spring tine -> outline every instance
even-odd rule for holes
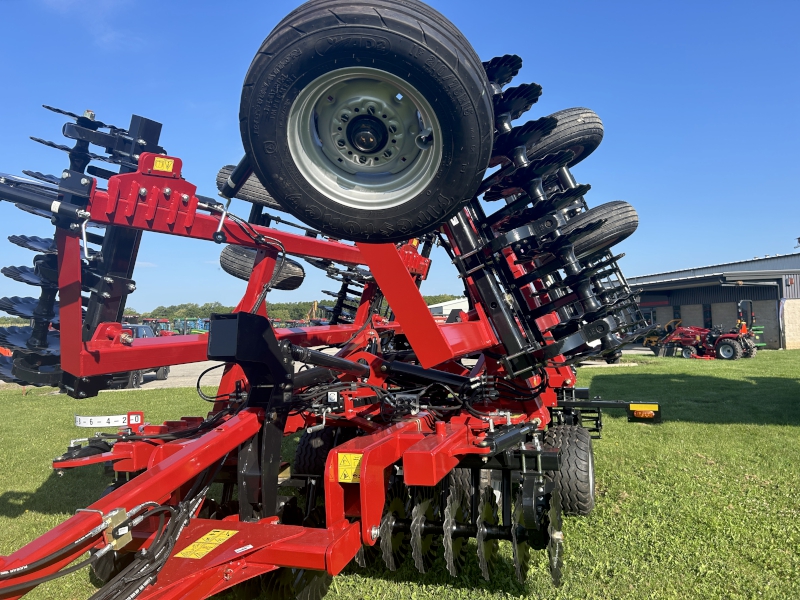
[[[77,120],[80,116],[74,113],[61,109],[47,105],[43,104],[42,107],[48,110]]]
[[[499,93],[505,85],[507,85],[518,73],[522,66],[522,59],[517,55],[512,55],[508,54],[499,57],[495,57],[486,62],[482,62],[488,80],[492,86],[495,93]]]
[[[60,180],[57,176],[47,174],[43,174],[39,172],[28,170],[23,170],[22,172],[30,177],[58,186],[60,184]]]
[[[47,254],[57,254],[57,247],[54,238],[43,238],[36,236],[12,235],[7,238],[10,242],[21,247],[38,253]]]

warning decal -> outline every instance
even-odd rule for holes
[[[344,483],[360,483],[360,469],[363,455],[356,453],[338,453],[338,481]]]
[[[175,555],[177,558],[196,559],[202,558],[236,534],[238,530],[225,530],[215,529],[210,531],[199,539],[191,544]]]

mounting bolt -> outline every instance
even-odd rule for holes
[[[139,196],[144,197],[147,195],[147,191],[146,188],[142,187],[139,190]]]
[[[83,116],[83,117],[92,120],[96,119],[95,118],[95,112],[89,109],[88,109],[84,111]]]
[[[386,364],[382,364],[380,367],[380,371],[384,373],[388,371],[388,367]]]
[[[114,282],[113,278],[108,276],[104,276],[106,277],[103,277],[103,281],[109,284],[113,284]]]
[[[69,178],[70,176],[70,175],[69,171],[66,170],[62,172],[62,178],[65,179]]]
[[[85,186],[86,186],[90,185],[91,181],[89,178],[82,178],[81,180],[81,184]]]
[[[140,145],[145,146],[147,145],[147,141],[143,139],[140,139],[136,142]]]
[[[126,287],[127,287],[128,291],[132,293],[133,292],[136,290],[136,286],[132,283],[128,283]]]
[[[377,540],[379,536],[380,530],[378,526],[372,526],[370,530],[370,535],[372,540]]]
[[[110,299],[111,295],[107,292],[104,292],[100,294],[102,298],[106,299]]]
[[[133,336],[129,334],[123,332],[120,336],[120,342],[123,344],[127,345],[131,345],[133,341]]]
[[[169,198],[172,192],[173,191],[169,188],[165,188],[163,191],[165,197]]]
[[[186,194],[182,194],[181,197],[181,199],[184,204],[188,204],[189,200],[189,196]]]
[[[140,157],[140,155],[138,154],[134,154],[133,156],[134,160],[138,161]]]
[[[72,230],[75,231],[79,229],[80,229],[80,224],[76,223],[71,223],[69,227],[71,231]]]

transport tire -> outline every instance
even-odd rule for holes
[[[372,242],[399,242],[432,230],[452,215],[477,191],[492,152],[493,128],[492,97],[483,67],[471,46],[446,18],[418,0],[310,0],[288,15],[266,38],[247,73],[241,97],[240,126],[244,148],[261,183],[278,203],[308,225],[336,238]]]
[[[736,340],[723,340],[716,345],[715,350],[716,358],[724,360],[739,360],[742,356],[743,351],[741,346]]]
[[[575,425],[557,425],[550,428],[545,435],[545,445],[561,449],[561,470],[547,472],[546,476],[552,480],[560,494],[562,511],[568,515],[588,516],[595,506],[595,494],[594,485],[595,479],[592,440],[588,429]]]
[[[354,438],[358,432],[355,428],[327,427],[321,430],[310,433],[304,433],[301,437],[295,453],[295,459],[292,465],[292,472],[298,474],[323,476],[327,457],[331,449],[335,446]]]
[[[138,370],[129,372],[126,386],[125,384],[125,389],[137,389],[141,387],[143,380],[143,372]]]
[[[255,175],[251,175],[235,197],[242,200],[268,208],[281,211],[285,210],[266,190]],[[216,177],[216,183],[219,190],[223,189],[224,185],[235,167],[232,165],[228,165],[221,168]]]
[[[562,235],[567,235],[579,228],[602,219],[607,220],[600,228],[591,232],[574,242],[575,255],[580,259],[611,247],[619,243],[634,233],[638,225],[638,216],[635,209],[628,203],[623,201],[613,201],[593,208],[570,219],[562,231]]]
[[[690,359],[697,355],[697,349],[692,346],[684,346],[681,350],[681,356],[686,359]]]
[[[163,367],[160,367],[156,372],[156,380],[158,380],[162,381],[167,380],[170,370],[171,369],[167,366]]]
[[[220,265],[225,272],[244,281],[248,281],[252,272],[257,250],[247,247],[228,245],[222,251],[220,255]],[[305,277],[304,269],[299,262],[286,258],[278,276],[273,282],[272,289],[285,290],[294,290],[300,287]]]
[[[569,108],[549,115],[559,120],[556,128],[529,151],[528,155],[531,160],[537,160],[551,154],[566,150],[570,150],[576,155],[567,166],[572,167],[586,158],[597,148],[603,139],[604,131],[602,122],[595,112],[586,108]]]

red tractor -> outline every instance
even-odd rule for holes
[[[660,338],[652,348],[656,355],[662,355],[667,348],[679,348],[682,358],[700,358],[730,360],[737,360],[743,357],[752,358],[756,356],[758,348],[761,344],[757,344],[758,334],[763,333],[763,328],[755,327],[755,317],[752,300],[741,300],[738,306],[738,318],[736,326],[725,334],[720,326],[709,329],[691,326],[677,326]]]
[[[71,119],[62,130],[73,146],[39,141],[69,154],[69,165],[59,176],[0,177],[0,198],[56,223],[54,240],[20,236],[14,242],[38,252],[33,267],[6,267],[2,274],[41,290],[38,298],[1,298],[6,310],[33,320],[31,327],[0,328],[0,345],[15,349],[11,358],[0,357],[1,379],[60,387],[74,399],[94,396],[109,385],[108,373],[211,360],[220,361],[223,374],[216,394],[197,392],[210,403],[209,414],[155,424],[128,419],[118,432],[75,441],[52,465],[58,471],[111,462],[117,479],[95,503],[0,561],[0,599],[16,599],[39,584],[88,566],[104,584],[93,599],[203,599],[237,585],[242,597],[321,599],[334,576],[353,561],[362,567],[381,559],[390,571],[409,561],[422,573],[432,570],[440,554],[451,576],[476,568],[488,580],[504,556],[511,557],[518,580],[526,582],[532,550],[544,551],[554,584],[560,585],[564,558],[562,513],[586,515],[595,507],[593,440],[600,436],[603,408],[624,408],[632,421],[658,421],[658,404],[603,401],[576,387],[574,364],[591,357],[610,358],[649,329],[611,249],[637,229],[637,211],[623,201],[588,207],[589,186],[577,183],[570,169],[595,151],[602,139],[602,122],[588,108],[569,109],[516,126],[511,124],[532,107],[542,91],[536,83],[507,87],[523,64],[514,54],[481,62],[467,41],[446,18],[417,0],[310,0],[277,25],[257,53],[245,80],[239,118],[245,157],[218,179],[224,204],[202,195],[182,174],[182,161],[159,146],[161,124],[136,115],[125,129],[104,124],[93,114],[50,109]],[[211,315],[208,331],[169,337],[135,338],[121,324],[144,231],[250,249],[243,266],[248,286],[233,313]],[[303,259],[341,284],[328,325],[285,328],[271,325],[267,299],[292,255]],[[438,243],[449,254],[470,308],[444,323],[436,323],[420,292]],[[293,213],[299,233],[273,228],[266,208]],[[247,220],[227,211],[232,197],[252,202]],[[281,456],[283,438],[300,435],[295,456]]]

